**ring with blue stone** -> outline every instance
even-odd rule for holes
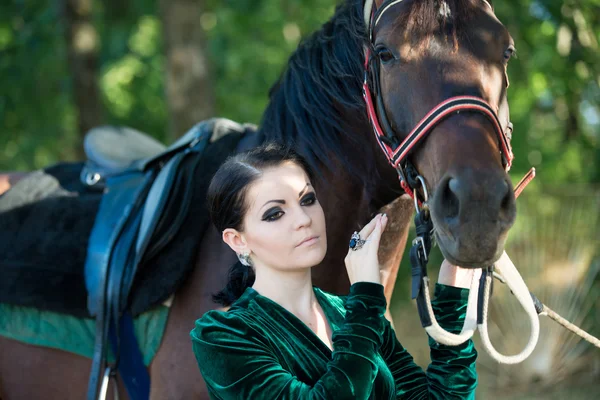
[[[354,251],[358,250],[363,247],[363,246],[366,242],[366,240],[361,239],[359,233],[355,231],[352,235],[351,238],[349,245],[349,248]]]

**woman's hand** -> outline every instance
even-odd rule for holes
[[[479,268],[474,269],[468,268],[462,268],[451,264],[446,260],[444,260],[440,268],[438,279],[438,283],[450,286],[461,288],[470,289],[473,278],[479,279],[482,270]]]
[[[381,235],[387,224],[388,219],[385,214],[378,214],[375,218],[368,223],[359,233],[361,239],[366,241],[361,249],[355,250],[349,249],[347,256],[344,260],[351,285],[357,282],[371,282],[381,284],[380,271],[380,267],[378,259],[378,252]]]

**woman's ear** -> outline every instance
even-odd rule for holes
[[[240,232],[232,228],[228,228],[223,231],[222,236],[223,241],[228,244],[231,249],[238,254],[244,254],[251,253],[247,246],[247,244],[243,236]]]

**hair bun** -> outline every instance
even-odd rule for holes
[[[230,268],[228,275],[228,282],[225,288],[212,296],[213,301],[223,306],[227,307],[234,303],[245,291],[248,287],[252,286],[255,280],[255,274],[252,267],[243,265],[239,260]]]

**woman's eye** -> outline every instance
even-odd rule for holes
[[[273,222],[274,221],[282,217],[284,213],[282,212],[284,211],[278,210],[280,211],[276,211],[268,213],[263,217],[263,221]]]
[[[309,194],[302,199],[301,204],[303,206],[308,206],[313,205],[316,201],[316,196],[313,194]]]
[[[389,62],[393,60],[395,58],[393,54],[388,48],[382,46],[377,48],[376,47],[376,51],[377,55],[383,63]]]

